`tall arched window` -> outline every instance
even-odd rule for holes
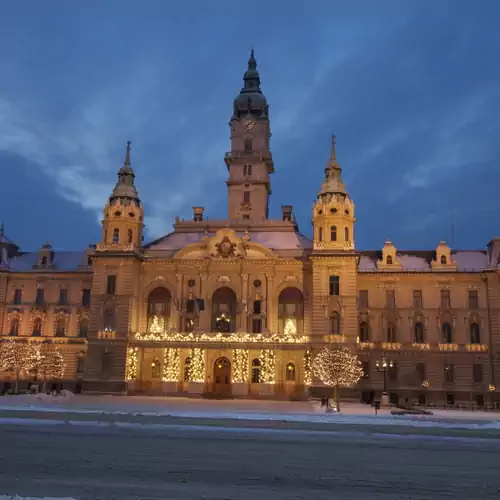
[[[440,259],[440,261],[442,265],[446,265],[447,263],[447,259],[445,255],[442,255]]]
[[[318,230],[318,238],[319,242],[322,242],[323,240],[323,229],[321,226]]]
[[[424,343],[424,326],[421,322],[417,322],[414,327],[414,339],[416,343]]]
[[[130,245],[133,241],[133,233],[132,229],[128,229],[127,236],[128,234],[128,242]]]
[[[443,342],[446,343],[453,343],[453,334],[451,325],[447,322],[444,322],[442,326]]]
[[[286,369],[286,381],[291,382],[295,381],[296,377],[296,369],[294,364],[290,362],[290,363],[287,364]]]
[[[113,231],[113,242],[114,244],[118,244],[119,242],[119,230],[118,228],[114,228]]]
[[[110,351],[106,348],[104,349],[102,356],[102,372],[104,376],[104,377],[108,378],[110,376],[111,370],[111,366],[112,356]]]
[[[78,336],[81,338],[85,338],[88,336],[89,322],[87,318],[82,318],[79,323],[79,329]]]
[[[212,331],[224,333],[232,333],[236,331],[236,312],[237,300],[235,292],[231,288],[225,287],[220,287],[212,294]]]
[[[334,225],[330,227],[330,239],[332,242],[337,241],[337,227]]]
[[[345,235],[344,233],[345,242],[348,242],[349,240],[349,228],[347,227],[345,227],[344,230]]]
[[[184,366],[184,381],[186,382],[190,382],[191,380],[191,371],[192,359],[189,357],[185,359]]]
[[[397,342],[397,338],[396,329],[395,325],[391,324],[389,324],[387,328],[387,342],[392,343],[393,343]]]
[[[481,343],[480,334],[480,325],[477,323],[473,323],[471,324],[470,325],[470,343],[473,344],[479,344]]]
[[[18,336],[19,332],[19,319],[17,318],[13,318],[11,322],[10,329],[10,336]]]
[[[167,330],[169,322],[171,302],[171,295],[168,289],[164,287],[157,287],[148,295],[148,331],[154,333],[163,333]]]
[[[159,359],[157,358],[155,358],[152,363],[151,368],[151,372],[152,378],[160,378],[161,376],[161,364]]]
[[[42,328],[42,322],[41,318],[35,318],[33,322],[32,336],[41,336]]]
[[[58,337],[64,337],[65,335],[65,331],[66,321],[64,317],[61,317],[57,319],[56,323],[56,327],[55,336]]]
[[[330,333],[334,335],[340,335],[341,326],[340,321],[340,316],[339,312],[334,311],[331,317],[331,320]]]
[[[42,257],[41,262],[41,266],[43,267],[47,266],[48,261],[47,257],[43,256],[45,257]]]
[[[251,138],[246,138],[244,141],[244,152],[248,153],[252,152],[253,147]]]
[[[256,358],[252,360],[251,377],[251,382],[254,383],[260,383],[261,377],[261,363],[260,359]]]
[[[286,333],[291,334],[303,332],[304,306],[303,294],[297,287],[287,287],[279,293],[278,302],[278,331],[281,333]]]
[[[386,262],[388,265],[392,265],[393,263],[393,261],[392,256],[389,255],[388,257],[387,255]]]
[[[359,341],[362,342],[368,342],[369,340],[369,327],[367,322],[361,322],[359,326]]]

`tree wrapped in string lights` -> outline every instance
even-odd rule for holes
[[[46,392],[46,386],[47,380],[59,380],[63,378],[65,370],[65,364],[63,356],[59,349],[51,346],[49,348],[42,350],[38,367],[38,373],[43,379],[43,392]]]
[[[340,388],[353,386],[359,381],[363,374],[363,369],[357,355],[352,349],[329,346],[323,349],[314,357],[313,364],[313,373],[327,386],[333,387],[334,391],[334,400],[336,405],[337,411],[340,411],[339,402],[339,398]]]
[[[0,343],[0,370],[6,371],[14,374],[15,378],[15,393],[19,393],[19,379],[23,376],[37,371],[40,363],[40,348],[39,344],[24,342],[14,339],[10,339]]]

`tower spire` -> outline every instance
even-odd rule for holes
[[[109,200],[112,201],[118,198],[124,198],[139,201],[139,197],[134,182],[135,174],[131,166],[131,141],[126,141],[126,148],[125,157],[123,165],[118,172],[118,181]]]
[[[347,191],[341,177],[341,169],[340,165],[337,161],[336,154],[336,136],[332,133],[331,152],[327,167],[325,169],[325,178],[322,184],[319,196],[330,194],[339,194],[347,196]]]
[[[126,142],[126,153],[125,157],[124,166],[129,166],[131,165],[130,158],[131,142],[130,140]]]
[[[0,227],[0,238],[3,238],[5,233],[4,232],[4,222],[2,219]]]

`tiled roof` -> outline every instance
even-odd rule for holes
[[[462,251],[453,251],[451,255],[457,267],[457,270],[463,272],[478,272],[483,270],[488,267],[488,255],[486,250],[464,250]],[[397,258],[401,264],[403,271],[412,271],[419,272],[432,270],[431,264],[436,255],[434,251],[397,251]],[[359,260],[358,271],[363,272],[370,272],[377,271],[377,263],[382,257],[382,251],[361,251],[360,262]]]
[[[308,249],[312,248],[312,242],[300,233],[289,231],[250,231],[248,234],[250,238],[250,242],[255,242],[273,250],[287,250]],[[181,233],[173,232],[163,237],[148,244],[145,248],[151,250],[178,250],[192,243],[199,242],[204,237],[204,233],[199,232],[193,233]],[[215,236],[215,233],[208,233],[209,238]],[[245,234],[238,231],[237,235],[241,237]]]
[[[81,267],[84,262],[85,252],[81,251],[53,251],[53,265],[48,269],[51,271],[72,271],[81,270]],[[40,268],[34,268],[38,261],[39,253],[37,252],[26,252],[12,258],[9,262],[10,270],[16,272],[24,272],[31,271],[40,272]]]

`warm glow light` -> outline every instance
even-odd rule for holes
[[[178,333],[172,332],[154,333],[150,332],[142,333],[138,332],[134,334],[134,340],[165,342],[182,342],[191,343],[208,342],[231,343],[307,343],[310,339],[306,336],[281,335],[276,333],[268,334],[240,333],[201,333],[195,332],[183,333],[185,332]]]
[[[233,383],[244,383],[248,382],[248,362],[249,354],[248,350],[242,349],[234,349],[233,352],[232,380]]]
[[[137,377],[138,353],[138,347],[129,347],[127,351],[126,370],[126,380],[135,380]]]
[[[180,354],[179,349],[175,348],[165,348],[164,351],[164,358],[162,380],[166,382],[178,382],[180,375]]]
[[[275,383],[275,351],[270,349],[263,349],[261,352],[260,359],[262,363],[261,375],[261,379],[262,383],[273,384]]]

